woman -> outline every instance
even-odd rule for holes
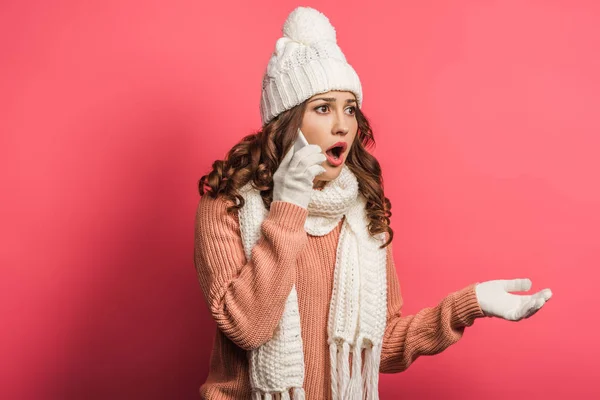
[[[288,16],[264,76],[261,103],[262,129],[234,146],[223,160],[215,161],[211,172],[200,179],[199,190],[202,196],[197,211],[195,261],[202,290],[217,327],[209,375],[200,391],[202,399],[305,399],[378,399],[378,374],[404,371],[418,356],[438,353],[459,340],[466,328],[485,315],[517,320],[531,316],[551,297],[549,289],[530,296],[511,295],[509,291],[528,290],[532,282],[526,279],[491,281],[468,286],[449,295],[435,307],[424,309],[412,316],[402,316],[402,299],[392,254],[391,204],[384,194],[380,164],[367,150],[374,142],[369,122],[361,111],[362,95],[360,80],[337,45],[335,31],[326,16],[311,8],[299,7]],[[308,143],[302,147],[302,136]]]

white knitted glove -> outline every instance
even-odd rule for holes
[[[518,295],[507,292],[529,291],[533,282],[529,279],[514,279],[512,280],[493,280],[477,284],[475,288],[477,299],[482,310],[486,316],[492,316],[501,318],[512,321],[518,321],[524,318],[528,318],[534,314],[551,298],[552,294],[551,289],[544,289],[532,295]]]
[[[309,144],[296,151],[294,145],[288,152],[283,159],[273,176],[273,201],[283,201],[295,204],[303,208],[307,209],[310,201],[315,176],[325,172],[325,168],[320,165],[328,158],[323,154],[320,146],[315,144]]]

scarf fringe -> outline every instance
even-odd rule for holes
[[[330,350],[331,380],[332,400],[379,400],[378,388],[381,345],[364,347],[365,354],[364,359],[364,369],[362,359],[362,348],[358,346],[352,346],[352,370],[350,375],[349,366],[350,366],[349,355],[351,346],[346,342],[339,344],[333,341],[329,344]]]
[[[293,400],[305,400],[305,392],[303,388],[294,388],[293,393]]]
[[[258,390],[252,391],[252,400],[305,400],[305,390],[301,387],[292,388],[293,392],[293,399],[290,395],[289,390],[278,392],[262,392]]]
[[[341,395],[346,393],[350,378],[349,358],[350,350],[350,346],[347,342],[343,342],[341,351],[338,352],[338,358],[337,362],[338,366],[338,378],[340,387],[339,388]]]
[[[331,379],[331,383],[332,399],[336,400],[340,399],[339,388],[339,382],[337,378],[338,377],[337,368],[337,355],[338,347],[336,342],[332,341],[329,346],[330,350],[330,361]]]
[[[362,399],[363,388],[362,371],[361,372],[362,364],[362,348],[358,345],[353,346],[352,361],[352,370],[351,381],[346,394],[345,398],[352,399]]]
[[[329,345],[329,357],[331,368],[331,394],[333,400],[379,400],[379,367],[381,360],[381,345],[369,346],[364,348],[365,354],[363,368],[362,355],[363,348],[357,346],[352,346],[352,374],[350,377],[349,368],[350,363],[349,356],[350,345],[346,342],[339,344],[333,341]]]
[[[370,346],[365,349],[365,360],[363,380],[363,386],[366,390],[363,393],[363,400],[378,400],[379,398],[378,388],[381,345],[377,345],[375,346]]]

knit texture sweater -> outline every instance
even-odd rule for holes
[[[336,250],[342,223],[325,236],[310,236],[303,228],[309,211],[289,202],[273,202],[261,228],[262,235],[255,246],[252,260],[246,261],[237,214],[227,213],[226,208],[234,204],[220,197],[216,199],[206,195],[201,198],[197,209],[195,229],[195,264],[201,288],[210,312],[217,325],[212,350],[208,377],[200,389],[200,398],[214,400],[245,399],[251,396],[247,351],[259,347],[270,339],[282,316],[286,300],[294,284],[297,290],[305,364],[305,389],[307,399],[331,400],[330,387],[329,350],[327,340],[327,326],[336,257]],[[403,301],[394,263],[392,245],[387,246],[387,319],[381,354],[380,373],[394,373],[404,371],[420,356],[438,354],[461,339],[466,327],[471,326],[477,318],[485,317],[475,296],[475,283],[448,295],[437,306],[425,308],[414,315],[402,315]]]

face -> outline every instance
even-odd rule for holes
[[[327,170],[322,174],[317,176],[313,183],[314,188],[322,188],[327,182],[336,178],[340,173],[350,149],[357,135],[358,127],[355,111],[358,106],[355,96],[352,92],[344,91],[331,91],[313,96],[307,100],[306,108],[300,128],[309,144],[318,144],[328,159],[321,165]]]

